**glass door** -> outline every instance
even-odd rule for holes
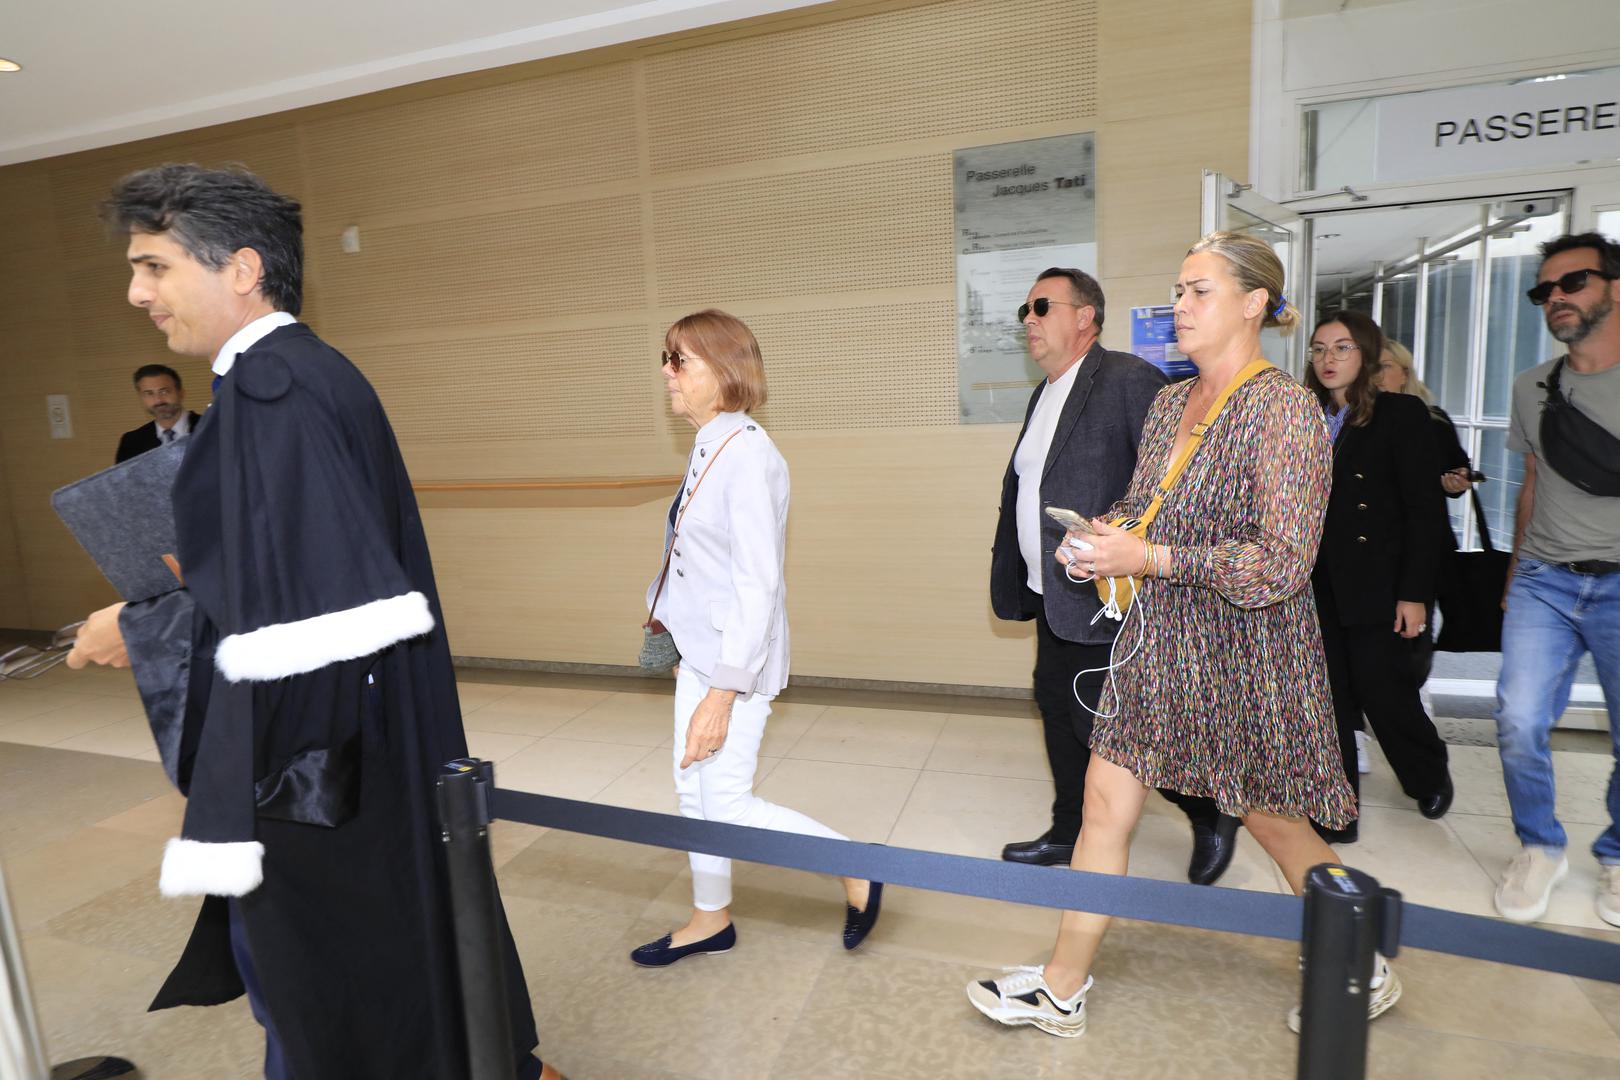
[[[1285,292],[1290,302],[1306,317],[1313,307],[1312,294],[1310,226],[1308,220],[1286,207],[1257,195],[1249,186],[1235,183],[1223,174],[1207,170],[1203,172],[1201,233],[1224,230],[1246,233],[1260,237],[1270,244],[1282,262],[1285,272]],[[1272,362],[1297,377],[1302,375],[1307,333],[1296,333],[1287,337],[1274,328],[1262,332],[1262,353]]]

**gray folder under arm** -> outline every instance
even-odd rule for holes
[[[63,487],[52,495],[52,506],[113,587],[128,601],[145,600],[180,588],[180,583],[161,558],[177,550],[172,505],[172,488],[185,450],[186,440],[178,440]]]

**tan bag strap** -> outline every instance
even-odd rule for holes
[[[1211,404],[1202,420],[1194,426],[1185,445],[1167,470],[1151,503],[1138,520],[1144,529],[1156,516],[1167,494],[1179,480],[1206,432],[1212,425],[1236,390],[1250,379],[1272,366],[1264,357],[1250,361],[1221,392]]]
[[[649,618],[643,625],[648,628],[654,621],[653,616],[668,574],[675,541],[678,537],[680,526],[686,512],[707,474],[729,442],[744,430],[740,426],[728,436],[717,449],[714,458],[711,458],[678,511],[672,530],[670,542],[666,549],[665,557],[652,603],[649,609]]]

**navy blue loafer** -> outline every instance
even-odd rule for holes
[[[846,914],[843,932],[843,944],[846,950],[853,950],[865,940],[877,922],[880,912],[883,887],[883,883],[874,881],[870,883],[868,902],[863,912],[846,903]]]
[[[690,955],[701,954],[718,954],[730,951],[736,943],[735,925],[728,925],[720,932],[708,938],[680,947],[672,947],[672,935],[667,934],[658,940],[639,947],[630,954],[631,960],[639,966],[656,967],[667,966]]]

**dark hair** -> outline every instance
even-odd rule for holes
[[[1543,263],[1553,256],[1570,250],[1589,249],[1595,251],[1599,258],[1599,269],[1613,279],[1620,279],[1620,244],[1595,231],[1581,234],[1565,234],[1542,244],[1539,248]]]
[[[1346,400],[1349,410],[1345,421],[1353,426],[1365,426],[1371,419],[1378,390],[1376,378],[1384,348],[1384,337],[1380,328],[1370,317],[1358,311],[1344,310],[1321,316],[1312,331],[1312,336],[1324,326],[1334,323],[1342,323],[1358,348],[1361,359],[1360,370],[1355,378],[1346,388]],[[1307,365],[1304,384],[1315,393],[1325,414],[1334,410],[1331,391],[1317,377],[1314,365]]]
[[[1105,307],[1104,295],[1098,282],[1089,274],[1077,268],[1050,267],[1038,276],[1037,281],[1053,278],[1063,278],[1068,280],[1076,300],[1082,306],[1088,306],[1094,309],[1093,321],[1099,332],[1104,325]]]
[[[131,173],[120,180],[101,208],[102,219],[121,233],[169,234],[195,260],[211,270],[220,271],[238,249],[251,248],[259,254],[262,264],[260,292],[275,309],[297,316],[301,307],[303,256],[300,204],[271,190],[259,177],[240,167],[218,170],[187,164],[167,164]]]
[[[166,365],[153,363],[142,366],[135,371],[133,377],[133,382],[138,390],[139,382],[146,378],[161,377],[167,377],[172,380],[177,390],[183,389],[182,380],[177,371]]]

